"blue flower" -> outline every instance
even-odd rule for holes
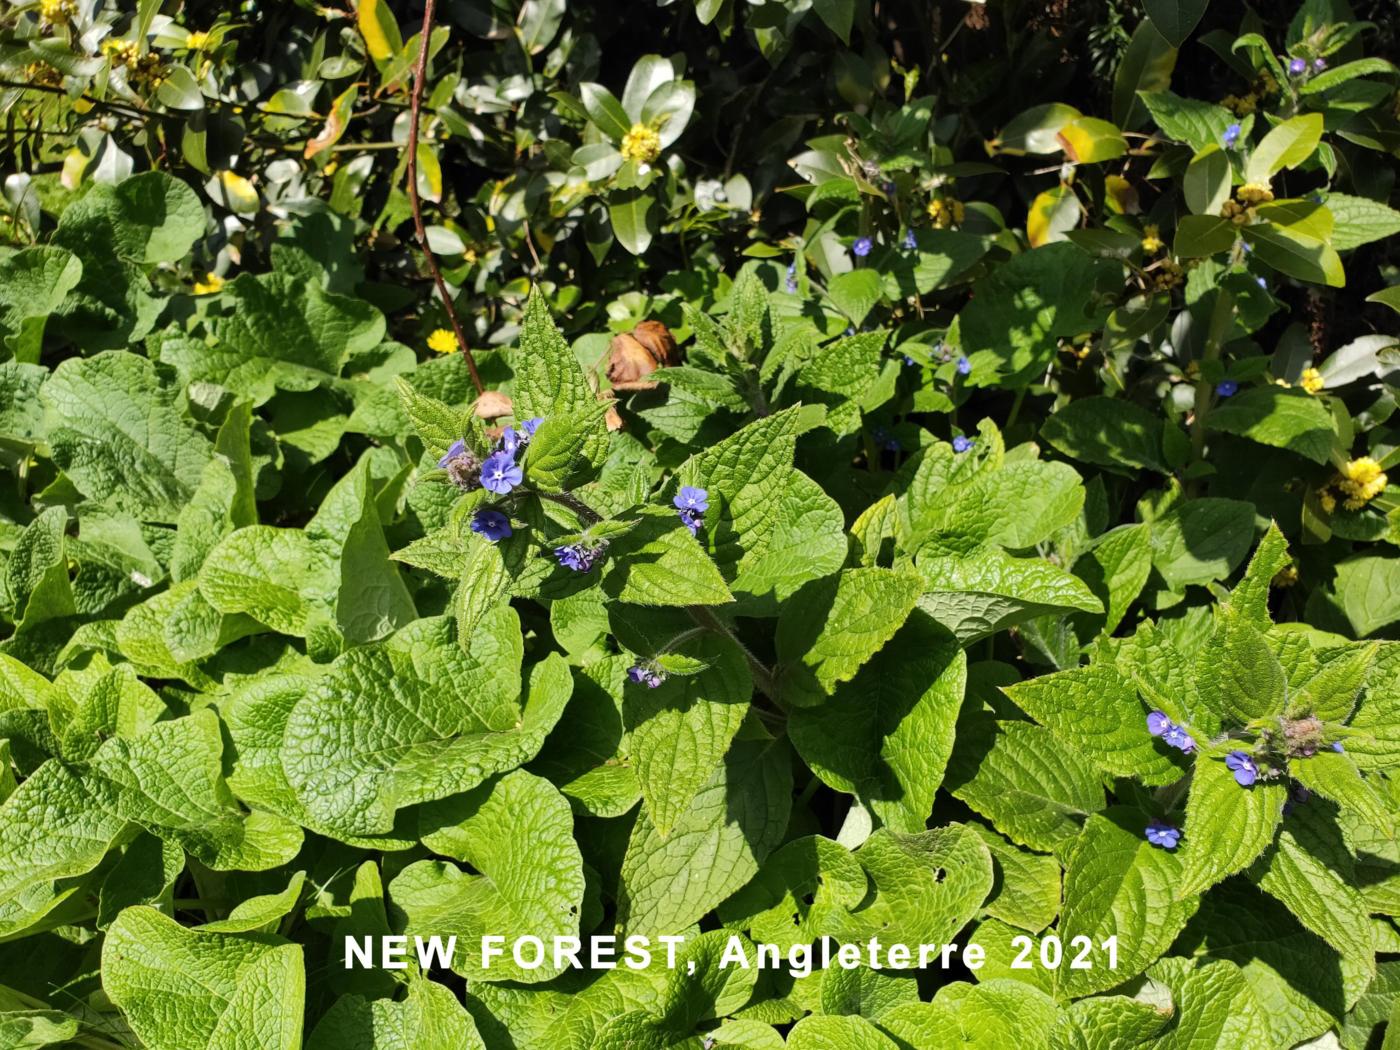
[[[1148,824],[1145,830],[1145,836],[1152,845],[1168,850],[1174,850],[1181,837],[1181,831],[1175,827],[1160,821],[1154,820]]]
[[[1170,746],[1177,748],[1185,753],[1191,753],[1196,747],[1194,740],[1181,725],[1172,724],[1163,735],[1164,742]]]
[[[1154,736],[1161,736],[1174,725],[1166,714],[1159,710],[1153,710],[1148,715],[1146,721],[1149,733]]]
[[[453,442],[452,444],[440,459],[437,464],[439,468],[445,468],[449,462],[457,456],[465,451],[466,447],[464,441],[459,439]]]
[[[854,325],[849,325],[842,334],[846,337],[850,337],[856,335],[856,329]]]
[[[1288,67],[1289,73],[1296,76],[1304,73],[1307,69],[1307,61],[1301,58],[1294,58],[1289,62]]]
[[[1345,753],[1343,745],[1341,741],[1336,741],[1331,744],[1331,748],[1334,752],[1341,753]]]
[[[964,436],[960,435],[953,438],[952,445],[954,452],[960,454],[968,451],[974,446],[974,440]]]
[[[1227,126],[1222,136],[1222,145],[1227,149],[1233,148],[1237,143],[1242,133],[1242,126],[1238,123],[1232,123]]]
[[[906,233],[903,242],[903,246],[907,249],[913,250],[917,248],[917,240],[913,229],[909,229]]]
[[[644,684],[653,689],[659,687],[667,676],[658,669],[641,664],[630,667],[627,673],[629,680],[638,684]]]
[[[473,531],[482,535],[489,541],[494,542],[509,537],[513,534],[508,517],[501,512],[493,509],[482,509],[475,512],[470,526]]]
[[[972,369],[970,361],[966,356],[960,356],[957,360],[956,369],[958,373],[965,376],[970,374]]]
[[[481,478],[481,485],[489,491],[499,494],[506,494],[523,481],[523,471],[514,461],[509,452],[499,451],[486,458],[482,465]]]
[[[903,362],[906,367],[915,367],[918,363],[912,356],[905,354],[907,355],[903,355]]]
[[[1233,396],[1238,390],[1238,383],[1234,380],[1226,379],[1218,383],[1216,389],[1217,395],[1223,398],[1227,398]]]
[[[798,269],[794,260],[789,266],[787,270],[786,283],[786,292],[795,294],[798,290],[796,271]]]
[[[873,246],[872,238],[863,236],[856,239],[852,246],[852,253],[858,257],[864,257],[869,255]]]
[[[506,427],[503,431],[500,441],[500,449],[513,457],[518,452],[528,443],[528,436],[521,434],[511,427]]]
[[[1241,750],[1234,750],[1227,755],[1225,761],[1228,768],[1233,771],[1234,778],[1241,787],[1248,787],[1254,784],[1258,775],[1258,768],[1251,756]]]
[[[703,522],[703,514],[696,510],[685,508],[678,511],[679,517],[692,536],[698,536],[699,529]]]
[[[588,544],[580,542],[556,548],[554,553],[559,563],[565,567],[578,572],[586,572],[590,570],[606,549],[606,544]]]
[[[679,510],[691,509],[703,512],[708,509],[708,493],[706,489],[690,486],[682,486],[678,493],[673,499],[673,505]]]
[[[524,432],[527,438],[533,438],[540,425],[544,422],[544,417],[534,417],[521,423],[521,428]]]
[[[897,186],[895,182],[891,180],[887,180],[882,184],[882,188],[886,195],[891,197],[895,195],[897,191]]]
[[[1266,278],[1262,276],[1258,276],[1256,279],[1256,283],[1261,289],[1268,290],[1268,284]]]

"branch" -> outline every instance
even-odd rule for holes
[[[419,133],[420,115],[435,5],[435,0],[426,0],[420,40],[420,47],[415,66],[410,108],[411,117],[407,147],[407,174],[408,190],[417,238],[445,309],[452,329],[466,362],[474,386],[479,397],[486,391],[472,353],[469,348],[453,303],[428,240],[422,216],[421,203],[417,186],[417,152]]]

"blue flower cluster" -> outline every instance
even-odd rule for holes
[[[519,431],[511,427],[505,429],[495,451],[483,462],[481,472],[481,486],[501,496],[507,494],[523,482],[523,471],[516,461],[516,456],[525,450],[543,420],[537,417],[524,421]]]
[[[1173,722],[1161,710],[1154,710],[1147,715],[1147,729],[1154,736],[1161,737],[1165,743],[1186,753],[1192,753],[1196,747],[1194,739],[1186,732],[1185,728]]]
[[[629,668],[627,675],[630,681],[639,684],[643,684],[652,689],[659,687],[667,677],[664,672],[652,665],[640,663]]]
[[[687,527],[692,536],[696,536],[703,521],[703,517],[708,508],[708,493],[706,489],[690,486],[683,486],[673,499],[673,503],[683,524]]]
[[[607,548],[606,542],[600,541],[595,543],[580,542],[556,548],[554,552],[556,558],[562,566],[581,573],[588,572],[601,557]]]

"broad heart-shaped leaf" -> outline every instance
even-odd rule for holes
[[[343,995],[327,1010],[306,1042],[306,1050],[415,1050],[426,1047],[451,1047],[455,1050],[486,1050],[473,1020],[452,991],[440,984],[421,978],[409,980],[407,997],[401,1001],[386,999],[368,1000],[357,994]]]
[[[591,421],[592,429],[581,447],[584,461],[595,466],[600,465],[607,451],[607,432],[602,416],[592,412],[596,397],[573,352],[553,321],[543,294],[533,287],[522,318],[518,349],[512,359],[516,377],[512,395],[516,419],[542,418],[546,420],[556,416],[581,417]]]
[[[927,557],[920,554],[917,563],[927,591],[916,600],[919,608],[952,632],[963,645],[1043,614],[1075,610],[1101,612],[1102,605],[1081,580],[1043,559],[1014,557],[991,545],[961,557]]]
[[[967,381],[972,385],[1023,384],[1041,372],[1054,353],[1057,339],[1094,328],[1097,318],[1089,314],[1086,292],[1103,282],[1118,280],[1121,272],[1120,264],[1093,257],[1066,241],[1023,252],[975,284],[975,296],[959,314],[958,324],[962,350],[971,361],[972,371]]]
[[[1208,641],[1201,648],[1196,660],[1196,681],[1201,701],[1226,723],[1243,724],[1264,716],[1282,714],[1285,706],[1287,682],[1282,666],[1259,631],[1229,610],[1218,610],[1215,617],[1215,627]]]
[[[20,534],[4,567],[3,579],[17,624],[31,626],[43,621],[70,616],[77,612],[69,574],[65,533],[68,516],[63,507],[51,507],[36,516]]]
[[[888,827],[910,834],[924,829],[953,744],[953,731],[966,680],[966,658],[953,637],[922,611],[915,610],[893,639],[822,705],[793,709],[787,729],[799,754],[825,783],[837,790],[853,794]]]
[[[1140,832],[1116,822],[1115,817],[1127,823],[1142,819],[1130,812],[1110,811],[1110,815],[1091,816],[1070,853],[1065,877],[1064,908],[1057,931],[1066,946],[1077,936],[1089,937],[1093,944],[1090,969],[1061,968],[1054,973],[1059,994],[1076,997],[1106,990],[1142,972],[1168,948],[1197,907],[1197,900],[1175,901],[1174,892],[1182,870],[1178,856],[1150,844]],[[1109,936],[1117,936],[1117,969],[1111,969],[1101,943]]]
[[[1174,889],[1177,900],[1192,898],[1229,876],[1246,868],[1273,842],[1287,795],[1286,785],[1259,780],[1248,788],[1240,786],[1222,759],[1202,753],[1196,757],[1186,807],[1186,820],[1179,852],[1181,863],[1180,881]]]
[[[246,402],[240,402],[229,409],[216,437],[213,456],[205,468],[190,500],[180,511],[170,570],[173,580],[184,581],[195,576],[208,553],[224,536],[238,528],[256,523],[258,517],[255,499],[255,481],[251,445],[252,406]]]
[[[206,1047],[210,1050],[296,1050],[301,1044],[306,979],[301,947],[267,935],[210,934],[187,929],[150,907],[133,907],[121,913],[108,931],[102,949],[102,988],[123,1013],[143,1045],[153,1050],[187,1050],[192,1047]]]
[[[645,807],[657,832],[664,838],[689,807],[697,792],[712,777],[749,710],[753,681],[744,655],[733,641],[708,633],[682,649],[684,655],[703,661],[705,668],[694,675],[671,675],[654,689],[640,683],[628,683],[622,712],[631,740],[630,755],[639,780]]]
[[[1205,584],[1227,576],[1244,560],[1253,539],[1254,509],[1251,503],[1227,499],[1208,497],[1183,502],[1152,523],[1153,565],[1170,587],[1179,590],[1191,584]]]
[[[992,1050],[1012,1046],[1028,1050],[1050,1050],[1052,1028],[1059,1010],[1054,1000],[1046,993],[1021,980],[993,978],[974,985],[958,982],[943,986],[929,1003],[916,1001],[897,1005],[876,1018],[877,1026],[898,1038],[903,1046],[976,1050]]]
[[[691,457],[678,471],[679,483],[707,489],[711,505],[703,532],[714,560],[729,581],[746,614],[773,616],[782,602],[806,582],[838,571],[846,557],[843,515],[838,505],[815,483],[792,467],[796,438],[804,423],[800,408],[791,408],[751,423],[732,436]]]
[[[408,934],[458,936],[452,967],[470,980],[542,982],[559,975],[551,955],[536,969],[519,967],[510,954],[484,962],[481,952],[482,936],[525,929],[549,943],[556,937],[577,936],[584,895],[583,860],[573,836],[573,819],[568,802],[549,781],[518,770],[481,785],[467,793],[424,805],[418,812],[418,830],[424,844],[434,852],[468,864],[479,874],[467,874],[451,863],[425,860],[407,866],[390,884],[389,893],[395,907],[405,915]]]
[[[45,325],[50,315],[58,310],[65,297],[78,283],[82,274],[82,264],[76,256],[62,248],[47,246],[35,246],[16,252],[0,261],[0,345],[18,362],[38,364]]]
[[[1010,839],[1035,850],[1052,851],[1078,834],[1084,817],[1103,808],[1104,796],[1101,774],[1075,750],[1066,747],[1045,728],[1021,721],[997,722],[990,713],[965,713],[957,725],[957,745],[949,762],[944,785],[948,791],[984,817]]]
[[[1074,563],[1075,572],[1104,603],[1105,615],[1102,632],[1109,635],[1116,630],[1132,603],[1139,596],[1151,572],[1150,525],[1140,523],[1120,526],[1096,538],[1091,548]]]
[[[1152,1046],[1154,1038],[1170,1020],[1170,1011],[1146,1002],[1120,995],[1091,997],[1071,1003],[1060,1012],[1051,1035],[1051,1045],[1057,1050],[1127,1050],[1131,1048]]]
[[[955,824],[907,836],[881,827],[854,854],[871,881],[872,892],[865,905],[838,919],[838,938],[861,942],[876,934],[888,943],[921,944],[945,944],[975,916],[994,885],[991,854],[979,835],[967,826]]]
[[[922,581],[913,573],[872,567],[844,570],[835,577],[809,584],[788,602],[778,623],[777,640],[779,688],[785,703],[808,707],[821,702],[839,683],[851,680],[861,666],[895,634],[908,616],[922,588]]]
[[[1365,637],[1400,618],[1400,559],[1379,554],[1364,554],[1349,558],[1336,565],[1336,594],[1348,619],[1358,636]]]
[[[332,833],[365,836],[390,832],[398,808],[468,790],[494,773],[516,767],[536,754],[567,702],[572,685],[564,659],[552,653],[534,667],[523,704],[519,701],[521,642],[517,615],[506,605],[483,617],[467,652],[454,642],[450,618],[419,619],[383,642],[350,650],[336,660],[329,673],[315,680],[288,714],[280,757],[286,781],[309,816]]]
[[[328,544],[316,542],[305,530],[251,524],[228,535],[210,550],[199,573],[199,589],[209,604],[224,614],[245,613],[279,633],[305,638],[317,614],[329,621],[339,578],[335,556]]]
[[[1224,960],[1201,963],[1177,957],[1161,959],[1149,971],[1149,978],[1168,986],[1175,1011],[1174,1022],[1151,1043],[1155,1050],[1266,1050],[1276,1045],[1267,1040],[1268,1022],[1243,973],[1234,963]]]
[[[1337,440],[1331,413],[1317,397],[1300,390],[1288,390],[1275,386],[1257,386],[1241,393],[1215,408],[1206,418],[1208,428],[1241,435],[1259,443],[1289,450],[1320,464],[1327,463]]]
[[[795,945],[809,944],[835,929],[842,914],[859,905],[868,893],[868,881],[863,869],[843,845],[817,835],[791,840],[770,855],[754,878],[720,905],[717,914],[726,927],[746,930],[756,942],[776,944],[785,952]]]
[[[1145,0],[1146,11],[1154,26],[1172,47],[1180,48],[1190,35],[1205,12],[1209,0]]]
[[[367,302],[325,291],[320,284],[292,272],[277,271],[261,275],[241,274],[222,293],[230,300],[228,313],[215,327],[213,345],[189,340],[166,340],[161,349],[161,360],[175,365],[188,380],[218,383],[261,406],[278,390],[309,391],[337,377],[348,359],[373,349],[384,339],[385,320],[378,310]]]
[[[984,904],[989,915],[1009,925],[1032,932],[1040,932],[1054,921],[1060,906],[1060,866],[1054,857],[1027,852],[1013,845],[996,832],[979,824],[971,824],[991,851],[997,876],[992,896]]]
[[[643,510],[639,523],[610,544],[602,586],[610,598],[633,604],[659,606],[719,605],[734,601],[721,573],[698,539],[691,535],[675,513],[657,508]]]
[[[177,388],[172,371],[134,354],[114,350],[88,358],[70,358],[60,363],[41,389],[48,438],[54,460],[88,499],[130,512],[147,521],[174,522],[199,483],[202,472],[211,455],[211,443],[187,418],[185,395]]]
[[[568,973],[546,987],[476,983],[466,994],[469,1008],[483,1029],[508,1032],[519,1050],[592,1050],[599,1033],[613,1020],[634,1011],[654,1009],[661,998],[667,974],[656,962],[665,958],[658,955],[649,969],[639,971],[622,966],[600,971]]]
[[[1110,661],[1101,659],[1093,663],[1057,673],[1031,678],[1003,690],[1019,707],[1053,732],[1067,748],[1075,750],[1105,771],[1120,776],[1137,776],[1146,784],[1167,784],[1179,778],[1181,772],[1147,730],[1144,710],[1133,684],[1118,672]]]
[[[843,1016],[811,1015],[801,1019],[790,1031],[785,1046],[790,1050],[898,1050],[899,1045],[872,1022],[858,1016]]]
[[[870,311],[879,301],[882,295],[882,282],[879,274],[871,269],[850,270],[831,279],[828,290],[833,303],[855,326],[860,326]]]
[[[1091,397],[1074,399],[1050,416],[1041,427],[1041,436],[1065,455],[1118,472],[1130,472],[1135,468],[1145,468],[1164,473],[1168,470],[1162,458],[1162,422],[1157,415],[1136,404],[1120,398]]]
[[[721,764],[665,838],[658,833],[645,810],[637,816],[622,864],[618,894],[618,926],[628,934],[672,934],[681,932],[750,880],[784,835],[791,807],[792,777],[789,752],[783,742],[737,741]]]
[[[1292,811],[1279,834],[1275,846],[1265,853],[1248,872],[1260,888],[1283,903],[1299,922],[1336,949],[1351,967],[1345,991],[1347,1007],[1352,1006],[1376,972],[1375,945],[1367,902],[1355,884],[1354,860],[1337,826],[1326,810],[1331,807],[1314,799]]]
[[[249,817],[238,807],[221,774],[222,744],[218,719],[206,708],[187,717],[159,723],[133,738],[113,737],[102,744],[87,763],[70,765],[54,758],[42,764],[0,807],[0,902],[7,902],[35,883],[81,874],[93,869],[131,824],[177,843],[210,867],[260,870],[286,862],[298,849],[301,837],[297,830],[265,814]]]

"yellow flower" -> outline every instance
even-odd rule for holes
[[[965,219],[965,205],[957,199],[945,200],[941,198],[933,198],[927,206],[927,213],[936,228],[945,228],[958,225]]]
[[[1250,206],[1274,200],[1274,196],[1267,183],[1245,183],[1236,190],[1236,198],[1243,203]]]
[[[108,57],[114,65],[128,65],[136,61],[138,54],[136,42],[116,39],[107,39],[102,42],[101,49],[102,53]]]
[[[1300,378],[1300,384],[1309,394],[1317,394],[1325,387],[1325,381],[1317,368],[1310,367],[1304,370]]]
[[[204,31],[196,31],[188,34],[185,43],[186,49],[197,51],[202,50],[207,46],[209,39],[209,34]]]
[[[225,282],[223,278],[213,272],[207,272],[202,280],[194,281],[193,290],[195,295],[213,294],[221,291]]]
[[[1164,245],[1160,237],[1160,231],[1156,225],[1149,224],[1145,226],[1141,244],[1142,250],[1149,255],[1161,251]]]
[[[1350,510],[1358,510],[1384,491],[1387,486],[1387,477],[1376,460],[1368,456],[1364,456],[1357,459],[1349,461],[1343,468],[1336,482],[1337,488],[1346,496],[1345,507]]]
[[[1297,568],[1294,564],[1289,564],[1275,574],[1271,582],[1272,586],[1283,588],[1290,587],[1296,584],[1299,578],[1299,573]]]
[[[77,14],[77,8],[75,0],[41,0],[39,11],[42,22],[54,25],[65,25]]]
[[[1336,505],[1336,500],[1334,496],[1328,489],[1324,488],[1319,493],[1319,502],[1324,512],[1330,514],[1334,512]]]
[[[440,328],[433,331],[427,339],[427,345],[430,350],[440,354],[452,353],[458,348],[456,338],[453,332],[447,329]]]
[[[661,147],[660,138],[656,130],[645,124],[635,123],[624,136],[620,150],[623,158],[641,164],[646,164],[655,160],[659,155]]]

